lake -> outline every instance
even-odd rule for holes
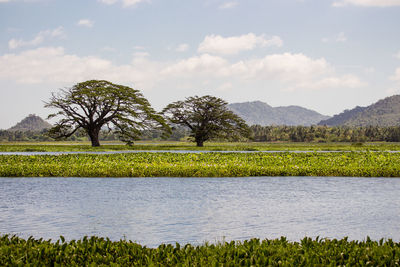
[[[400,179],[380,178],[306,177],[247,177],[245,178],[0,178],[0,234],[16,234],[25,238],[30,236],[57,239],[62,235],[69,239],[79,239],[86,235],[95,235],[117,240],[126,238],[148,246],[157,246],[162,243],[186,243],[201,244],[205,241],[242,240],[255,237],[263,239],[284,236],[293,241],[297,241],[306,236],[315,237],[341,238],[347,236],[351,239],[363,240],[369,235],[372,239],[389,238],[400,241]]]

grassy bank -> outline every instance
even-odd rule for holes
[[[157,248],[148,248],[132,242],[123,240],[115,242],[103,238],[93,237],[75,241],[65,242],[63,238],[55,242],[30,238],[26,240],[13,236],[1,236],[0,241],[0,265],[5,266],[35,265],[48,266],[86,266],[90,265],[135,266],[328,266],[345,266],[398,266],[400,261],[400,244],[392,241],[372,241],[368,239],[362,242],[357,241],[321,239],[323,240],[305,238],[299,242],[289,242],[284,238],[272,240],[265,240],[253,239],[241,242],[228,242],[216,244],[205,244],[200,246],[184,245],[161,245]]]
[[[196,147],[194,143],[186,142],[171,142],[161,141],[159,142],[138,142],[132,146],[128,146],[121,143],[114,144],[106,142],[99,147],[91,147],[89,143],[64,142],[28,143],[0,143],[0,152],[26,152],[35,151],[39,152],[82,151],[112,151],[135,150],[170,150],[223,151],[294,151],[298,150],[313,151],[386,151],[400,151],[400,143],[389,143],[385,142],[369,143],[303,143],[299,142],[281,143],[242,142],[221,143],[211,142],[206,142],[204,147]]]
[[[376,152],[351,152],[329,153],[285,153],[187,153],[183,154],[175,153],[143,153],[100,155],[80,154],[51,156],[47,155],[33,156],[0,156],[0,177],[144,177],[235,177],[258,176],[338,176],[371,177],[400,177],[400,153]]]

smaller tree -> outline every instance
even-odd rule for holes
[[[187,98],[185,101],[178,101],[170,104],[164,108],[163,113],[171,123],[183,125],[191,130],[191,136],[195,141],[198,147],[203,147],[204,142],[212,138],[219,138],[231,140],[236,140],[242,137],[248,138],[250,135],[250,130],[245,121],[228,109],[225,101],[219,98],[208,95],[201,97],[196,96]]]
[[[126,86],[114,84],[110,82],[102,80],[91,80],[85,82],[79,83],[70,88],[62,90],[57,94],[53,93],[49,102],[45,103],[45,107],[58,109],[57,113],[52,114],[47,118],[58,117],[62,117],[54,127],[49,130],[49,135],[56,139],[69,137],[80,129],[83,129],[89,137],[93,146],[100,146],[99,137],[100,130],[104,127],[114,131],[122,141],[131,144],[140,137],[142,131],[156,128],[161,129],[166,133],[171,132],[163,117],[155,112],[148,102],[139,91]]]

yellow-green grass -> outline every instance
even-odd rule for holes
[[[400,154],[385,152],[355,152],[321,153],[316,152],[304,153],[264,153],[260,152],[252,153],[161,153],[142,152],[138,153],[101,155],[79,154],[68,155],[12,156],[0,155],[0,177],[236,177],[259,176],[342,176],[365,177],[400,177]]]
[[[290,242],[285,238],[269,240],[252,239],[244,241],[223,242],[215,244],[205,244],[197,246],[189,244],[184,245],[176,244],[163,244],[156,248],[150,248],[127,240],[113,241],[106,238],[93,237],[67,241],[62,237],[55,242],[48,240],[30,238],[24,239],[14,236],[0,236],[0,266],[7,266],[156,266],[398,266],[400,261],[400,244],[391,240],[372,241],[368,238],[364,241],[350,241],[346,238],[342,239],[317,239],[305,238],[299,242]]]

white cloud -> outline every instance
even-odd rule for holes
[[[364,72],[368,74],[374,73],[376,71],[374,67],[366,67],[365,69],[364,67]]]
[[[347,41],[347,38],[344,32],[341,32],[339,33],[335,36],[331,38],[325,37],[320,40],[324,43],[336,42],[340,42],[342,43]]]
[[[206,36],[202,43],[201,42],[198,48],[198,52],[202,53],[206,53],[226,55],[232,55],[237,54],[242,51],[247,51],[255,49],[257,47],[262,47],[273,46],[280,47],[284,44],[280,37],[274,36],[268,39],[263,35],[258,36],[252,33],[248,34],[239,36],[227,37],[223,37],[219,35],[212,35]]]
[[[78,21],[77,25],[80,26],[91,28],[92,26],[93,28],[94,22],[88,19],[82,19]]]
[[[149,56],[151,55],[147,52],[136,52],[134,53],[133,54],[134,58],[144,58]]]
[[[136,50],[144,50],[147,48],[143,46],[134,46],[133,49]]]
[[[347,37],[345,36],[344,32],[340,32],[336,37],[336,42],[345,42],[347,41]]]
[[[44,0],[0,0],[0,3],[15,2],[29,2],[27,3],[32,2],[37,2],[46,1]]]
[[[148,88],[152,86],[157,77],[158,68],[155,63],[148,61],[145,57],[136,55],[133,58],[131,63],[126,65],[115,65],[110,61],[97,57],[90,56],[82,57],[65,53],[63,47],[44,47],[30,50],[15,54],[7,54],[0,57],[0,79],[5,80],[12,80],[18,83],[29,84],[44,84],[49,83],[68,84],[91,79],[106,79],[112,81],[123,83],[134,83],[140,87],[145,86]]]
[[[231,82],[228,82],[224,83],[216,88],[216,91],[223,92],[229,91],[229,90],[233,88],[233,84]]]
[[[39,32],[32,40],[27,41],[20,39],[11,39],[8,43],[9,48],[12,49],[16,49],[20,47],[32,46],[36,46],[42,44],[45,40],[47,38],[62,38],[66,37],[64,32],[63,27],[59,27],[53,30],[48,30]]]
[[[329,38],[325,37],[320,40],[324,43],[328,43],[329,42]]]
[[[118,2],[122,2],[123,7],[127,7],[134,6],[142,2],[148,2],[148,0],[98,0],[98,1],[108,5],[110,5],[114,4]]]
[[[178,52],[185,52],[189,49],[189,45],[184,43],[179,45],[178,46],[175,50]]]
[[[390,88],[386,90],[386,92],[388,95],[392,95],[399,94],[400,92],[400,88]]]
[[[395,55],[396,58],[400,59],[400,51],[396,54]]]
[[[103,3],[105,4],[112,5],[110,4],[114,4],[119,0],[98,0],[98,1]]]
[[[338,75],[333,67],[323,58],[314,59],[302,54],[285,53],[269,55],[262,58],[232,62],[219,56],[204,54],[172,62],[150,61],[148,53],[139,51],[133,54],[132,61],[128,64],[118,65],[100,57],[89,56],[83,57],[66,53],[62,47],[42,47],[40,48],[0,56],[0,80],[11,81],[27,84],[45,84],[49,83],[68,84],[90,79],[104,79],[120,83],[134,84],[142,89],[151,89],[158,85],[163,87],[167,84],[175,87],[181,85],[187,88],[193,87],[205,82],[222,92],[235,88],[236,84],[250,84],[255,83],[262,84],[275,83],[288,90],[319,90],[329,88],[353,88],[365,85],[358,77],[350,74]],[[400,67],[394,79],[400,80]]]
[[[224,59],[220,57],[207,54],[202,54],[204,55],[196,56],[182,60],[174,64],[170,65],[163,70],[162,70],[161,74],[169,76],[173,76],[178,77],[182,75],[185,76],[194,76],[211,75],[215,77],[215,75],[219,76],[223,75],[221,72],[225,71],[229,63]]]
[[[383,7],[400,6],[400,0],[339,0],[341,1],[336,1],[331,4],[335,7],[341,7],[350,5],[368,7]]]
[[[400,82],[400,67],[395,70],[395,74],[394,75],[390,77],[390,79],[395,81]]]
[[[219,8],[220,9],[230,9],[235,7],[239,4],[237,2],[233,2],[234,1],[230,2],[226,2],[220,5]]]
[[[161,73],[163,75],[178,78],[192,78],[196,77],[237,79],[241,81],[276,81],[284,84],[288,90],[305,89],[315,90],[320,89],[340,87],[354,88],[367,85],[354,75],[337,75],[333,67],[324,59],[313,59],[301,54],[284,53],[280,54],[269,55],[263,58],[242,61],[231,63],[221,57],[205,54],[182,60],[165,68]]]
[[[113,47],[109,46],[105,46],[100,50],[108,52],[114,52],[117,50]]]

